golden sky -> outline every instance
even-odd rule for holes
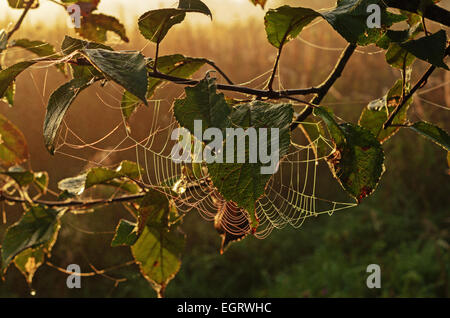
[[[107,14],[114,15],[122,20],[125,24],[135,23],[136,17],[149,10],[162,7],[176,7],[178,1],[174,0],[102,0],[98,11]],[[214,19],[218,21],[231,21],[242,20],[249,16],[263,17],[264,13],[262,9],[251,4],[249,0],[203,0],[210,8],[213,14]],[[52,23],[66,20],[66,16],[63,8],[47,0],[40,0],[40,8],[31,11],[27,17],[27,22],[32,24],[41,23]],[[15,22],[20,15],[21,10],[15,9],[11,9],[8,5],[7,0],[0,0],[0,20],[9,22],[10,23]],[[209,22],[208,18],[200,14],[192,14],[189,19],[196,22]],[[6,26],[0,26],[1,29]]]

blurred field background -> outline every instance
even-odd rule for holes
[[[323,216],[309,220],[299,229],[288,228],[273,232],[265,241],[250,238],[232,245],[224,255],[219,254],[220,239],[212,225],[194,212],[189,214],[183,227],[189,238],[180,272],[168,286],[166,297],[448,297],[450,268],[449,240],[450,210],[450,177],[444,151],[409,131],[402,131],[384,145],[387,169],[376,193],[357,207],[331,216]],[[269,75],[257,78],[271,69],[277,52],[266,41],[261,9],[232,0],[227,4],[214,1],[213,14],[218,17],[224,13],[228,18],[215,18],[213,22],[192,20],[173,29],[162,44],[161,54],[181,53],[187,56],[212,58],[237,84],[256,79],[249,86],[261,87]],[[51,92],[68,80],[53,67],[35,66],[19,76],[14,109],[0,102],[0,111],[23,131],[27,138],[33,171],[48,170],[51,180],[50,187],[56,191],[57,180],[77,174],[90,164],[61,154],[51,157],[43,145],[42,128],[46,104]],[[120,206],[99,209],[91,214],[64,217],[62,231],[53,251],[52,263],[64,267],[72,263],[80,264],[84,271],[91,271],[89,263],[100,269],[124,263],[132,258],[127,248],[109,248],[112,233],[119,219],[128,216]],[[389,67],[376,47],[367,47],[353,57],[343,75],[324,102],[341,118],[355,123],[368,102],[384,95],[400,76],[400,72]],[[327,24],[319,23],[304,31],[299,39],[286,46],[280,66],[281,83],[284,88],[310,87],[321,82],[331,70],[345,43]],[[72,291],[65,286],[66,275],[44,265],[38,270],[33,285],[38,297],[154,297],[153,291],[134,265],[108,274],[115,277],[126,277],[128,281],[115,286],[113,281],[100,276],[82,279],[82,289]],[[121,120],[119,107],[120,92],[111,84],[104,89],[96,86],[83,92],[72,106],[67,117],[67,125],[87,142],[100,138],[112,130]],[[410,118],[432,121],[450,131],[450,75],[440,70],[433,75],[410,111]],[[65,15],[50,24],[37,17],[23,27],[14,37],[45,40],[58,47],[66,34],[76,36],[65,24]],[[139,5],[135,13],[131,4],[118,18],[126,22],[130,43],[124,44],[112,37],[110,44],[117,49],[142,51],[147,56],[154,56],[154,47],[141,36],[132,21],[149,8]],[[12,265],[4,281],[0,283],[0,297],[30,297],[30,289],[21,274]],[[161,100],[161,121],[168,121],[170,104],[184,92],[180,86],[168,85],[155,96]],[[153,110],[141,107],[132,120],[131,127],[136,136],[145,136]],[[382,273],[382,288],[371,290],[366,287],[366,266],[373,263],[380,264]],[[332,6],[335,1],[268,1],[269,8],[284,3],[322,8]],[[7,52],[6,65],[33,56],[13,48]],[[102,164],[111,165],[125,158],[133,161],[136,157],[130,154],[112,155]],[[19,218],[19,212],[7,206],[8,225]],[[427,66],[416,60],[413,81],[417,79]],[[319,182],[327,190],[332,180],[325,170]],[[0,28],[17,19],[12,16],[0,15]],[[84,151],[74,153],[86,159],[95,159],[96,153]],[[120,136],[107,139],[111,147],[116,146],[120,140]],[[195,75],[201,78],[209,68],[205,67]],[[334,199],[335,194],[331,192],[325,194]],[[7,228],[2,224],[0,234]]]

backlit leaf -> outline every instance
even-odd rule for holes
[[[199,0],[179,0],[179,4],[178,9],[182,9],[186,11],[187,12],[195,12],[202,13],[212,18],[212,14],[210,10],[207,6],[206,4]]]
[[[328,163],[333,174],[345,190],[359,203],[364,198],[368,196],[374,192],[384,171],[384,155],[383,150],[379,142],[370,131],[362,127],[349,124],[342,124],[341,127],[346,137],[346,144],[342,147],[338,147],[335,153],[328,158]]]
[[[416,40],[411,40],[400,44],[401,47],[416,57],[425,61],[437,67],[440,67],[449,70],[448,66],[444,63],[445,51],[447,44],[447,40],[446,33],[443,29],[431,35],[425,36]]]
[[[116,229],[115,235],[111,243],[112,248],[113,247],[122,246],[130,246],[134,244],[137,240],[138,238],[137,232],[137,228],[136,224],[123,219],[121,219]]]
[[[97,185],[104,185],[116,187],[131,193],[136,193],[140,191],[136,184],[131,182],[119,181],[122,178],[127,178],[138,179],[145,171],[135,163],[130,161],[124,160],[115,169],[111,169],[103,167],[95,167],[90,169],[84,173],[77,176],[61,180],[58,184],[58,188],[63,191],[66,191],[73,195],[80,195],[87,189]]]
[[[194,131],[194,120],[202,120],[202,132],[208,128],[212,127],[219,128],[224,128],[229,126],[229,117],[231,110],[226,101],[223,93],[217,93],[216,90],[215,79],[207,77],[194,87],[185,87],[186,98],[176,100],[174,104],[174,111],[175,117],[181,126],[189,130],[193,135]]]
[[[401,47],[398,43],[391,43],[386,53],[386,60],[388,64],[395,68],[402,69],[409,67],[413,63],[415,59],[414,55],[413,55],[406,50]]]
[[[132,253],[140,268],[142,274],[152,285],[155,290],[160,293],[164,290],[167,285],[174,277],[179,270],[181,265],[181,255],[184,249],[186,238],[177,228],[168,230],[164,228],[154,228],[146,226],[136,243],[131,248]]]
[[[2,244],[1,252],[2,260],[2,269],[5,270],[17,254],[30,248],[35,248],[51,242],[59,228],[58,212],[52,209],[47,209],[40,206],[36,206],[29,209],[22,217],[19,221],[9,227],[6,232]]]
[[[174,55],[164,56],[159,57],[157,63],[157,70],[161,73],[181,78],[189,78],[205,64],[205,59],[188,57],[178,54]],[[121,106],[124,117],[128,120],[136,109],[141,103],[139,99],[127,91],[125,91],[122,99]],[[164,82],[163,80],[156,78],[149,77],[147,92],[147,99],[152,98],[158,86]]]
[[[44,136],[45,144],[49,152],[52,154],[54,153],[57,134],[60,126],[68,109],[80,92],[93,83],[92,79],[82,78],[76,78],[61,86],[51,94],[47,107],[44,124]]]
[[[125,42],[129,42],[124,25],[122,24],[114,17],[103,14],[89,14],[81,19],[81,28],[75,28],[76,32],[82,37],[92,41],[103,42],[107,42],[107,32],[110,31],[115,33]]]
[[[226,200],[235,202],[240,207],[246,210],[249,215],[252,227],[255,229],[258,223],[255,213],[255,205],[257,200],[263,195],[265,187],[272,174],[262,174],[260,169],[264,166],[261,162],[253,163],[249,163],[249,143],[245,141],[245,163],[237,163],[236,154],[237,142],[235,142],[234,157],[234,163],[212,163],[207,164],[209,173],[214,185]],[[290,126],[293,115],[292,105],[288,104],[272,104],[259,101],[255,101],[248,104],[242,104],[235,107],[231,115],[231,127],[245,129],[252,127],[256,129],[259,137],[259,128],[279,128],[279,155],[280,159],[287,154],[290,144]],[[267,150],[271,149],[270,129],[268,129],[267,144],[259,144],[258,148],[267,146]],[[227,154],[224,150],[224,162]],[[226,141],[223,148],[226,150]]]
[[[437,126],[430,123],[421,121],[422,122],[417,122],[413,124],[410,128],[417,132],[422,136],[432,141],[443,148],[447,151],[450,151],[450,137],[448,133],[441,128]]]
[[[376,138],[382,143],[386,141],[399,131],[400,127],[389,127],[386,129],[383,128],[384,123],[386,122],[390,115],[401,101],[402,95],[402,81],[400,78],[384,97],[373,101],[363,110],[359,120],[359,125],[369,129]],[[393,119],[392,124],[397,125],[402,125],[406,123],[407,119],[407,113],[410,106],[412,104],[413,98],[411,97],[405,104],[397,115]],[[409,88],[404,93],[406,94],[409,92]]]
[[[61,46],[61,49],[64,54],[67,55],[79,50],[88,49],[103,49],[113,51],[111,47],[104,45],[100,43],[86,41],[68,36],[66,35]]]
[[[304,8],[293,8],[289,6],[284,6],[279,8],[269,10],[265,17],[265,26],[268,39],[271,44],[277,48],[281,48],[284,44],[297,37],[304,27],[311,23],[316,18],[320,16],[320,14],[312,9]]]
[[[155,43],[160,43],[164,38],[167,34],[171,27],[182,22],[184,19],[186,14],[184,10],[178,9],[167,8],[163,9],[160,9],[149,11],[142,15],[139,19],[138,23],[141,34],[147,39]]]
[[[13,166],[18,165],[28,160],[29,156],[27,144],[24,136],[20,130],[7,119],[7,118],[0,114],[0,166],[6,169]]]
[[[106,78],[114,81],[120,85],[132,94],[140,98],[143,103],[147,105],[146,95],[148,83],[146,63],[143,55],[138,52],[116,52],[103,49],[84,49],[81,52],[95,67],[103,73]]]
[[[11,8],[20,9],[24,9],[27,5],[30,0],[8,0],[8,3]],[[35,0],[31,7],[31,9],[34,9],[38,7],[39,5],[39,1],[37,0]]]
[[[35,61],[24,61],[13,65],[1,71],[0,72],[0,98],[4,97],[8,89],[12,84],[15,79],[19,74],[32,65],[36,63]]]

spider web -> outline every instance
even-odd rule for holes
[[[217,190],[211,181],[205,164],[201,166],[200,173],[193,173],[194,167],[190,164],[180,164],[173,162],[170,154],[175,142],[170,137],[172,131],[179,126],[174,117],[171,101],[163,100],[150,100],[150,122],[145,122],[146,132],[137,138],[132,132],[134,128],[129,126],[122,114],[120,105],[123,89],[111,83],[109,91],[102,90],[96,94],[100,104],[107,108],[117,112],[117,121],[112,128],[94,141],[88,141],[72,128],[65,119],[58,135],[55,153],[85,162],[87,166],[113,167],[120,163],[110,159],[121,152],[126,159],[137,162],[144,170],[138,181],[145,186],[161,191],[175,204],[182,215],[195,209],[205,220],[217,222],[217,216],[221,217],[221,230],[237,237],[248,234],[251,230],[247,213],[233,202],[226,200]],[[306,219],[324,214],[330,214],[356,206],[354,202],[344,202],[320,196],[319,175],[328,169],[320,169],[319,165],[326,165],[326,158],[334,152],[333,142],[320,134],[316,139],[312,140],[303,138],[302,142],[296,143],[293,136],[288,155],[281,159],[278,171],[268,181],[264,193],[254,205],[259,224],[255,237],[262,238],[268,236],[274,228],[279,229],[289,225],[297,228],[303,225]],[[250,80],[239,84],[262,89],[266,87],[271,69]],[[317,151],[319,144],[326,145],[327,151],[320,156]],[[284,89],[280,74],[280,67],[277,74],[278,87]],[[31,68],[39,69],[51,66],[56,63],[47,63],[43,65],[36,65]],[[320,122],[303,122],[299,126],[320,125]],[[42,94],[42,103],[46,85],[48,72],[46,72]],[[94,157],[84,154],[87,148],[96,154]],[[439,88],[448,83],[444,83],[421,93]],[[114,105],[106,101],[107,97],[114,99]],[[35,87],[39,91],[36,81],[30,72]],[[158,90],[161,90],[170,83],[163,83]],[[323,50],[330,48],[316,47]],[[118,190],[114,195],[120,195]],[[422,98],[425,102],[432,103]]]
[[[248,214],[235,203],[227,200],[218,192],[211,181],[205,164],[201,164],[200,172],[195,173],[192,164],[176,163],[171,159],[171,150],[175,143],[171,138],[171,132],[179,126],[173,115],[173,110],[170,102],[165,100],[150,100],[149,114],[150,122],[146,122],[146,132],[137,137],[123,116],[120,105],[123,89],[111,83],[108,90],[102,90],[96,93],[100,105],[117,112],[118,119],[111,129],[95,140],[89,141],[73,128],[69,122],[65,119],[58,135],[55,153],[85,162],[87,166],[105,167],[110,168],[118,165],[112,158],[118,156],[135,162],[146,171],[140,175],[138,183],[162,192],[175,204],[182,215],[195,209],[205,220],[218,222],[216,217],[220,216],[221,229],[231,235],[240,236],[248,234],[251,230]],[[288,155],[281,159],[278,170],[267,183],[264,193],[254,205],[259,224],[255,237],[262,238],[268,236],[274,228],[280,229],[289,224],[294,227],[300,227],[307,218],[324,214],[332,214],[336,211],[354,207],[355,203],[340,202],[322,198],[318,194],[318,167],[320,162],[325,162],[327,156],[334,151],[333,143],[322,135],[314,140],[309,140],[303,145],[292,141]],[[264,88],[272,71],[271,69],[240,85],[251,85],[257,88]],[[328,153],[319,158],[316,150],[320,142],[328,146]],[[47,63],[43,65],[37,65],[32,68],[42,68],[51,66],[56,63]],[[283,89],[280,72],[278,68],[278,86]],[[44,95],[47,76],[46,72],[42,94]],[[114,100],[113,104],[106,102],[107,97]],[[38,89],[36,81],[32,75],[33,84]],[[309,122],[301,125],[320,125]],[[169,83],[164,83],[158,90],[162,89]],[[95,156],[88,155],[89,151],[94,152]],[[113,196],[121,195],[118,190]]]
[[[55,153],[82,160],[94,166],[109,167],[116,166],[118,162],[113,163],[108,160],[111,155],[123,152],[129,154],[132,150],[133,158],[126,158],[138,163],[144,170],[138,181],[145,186],[161,191],[175,204],[182,215],[195,209],[205,220],[214,221],[222,210],[221,224],[224,231],[235,236],[247,234],[251,231],[247,214],[234,203],[228,201],[217,191],[208,175],[206,164],[202,164],[200,169],[188,163],[174,163],[170,153],[176,141],[171,140],[171,132],[179,126],[173,115],[173,109],[167,101],[159,100],[152,100],[149,110],[151,119],[146,128],[146,134],[140,138],[135,137],[124,118],[102,137],[94,141],[85,141],[65,120],[58,138]],[[281,159],[278,171],[269,179],[263,196],[254,204],[259,223],[255,236],[262,239],[268,236],[274,228],[280,229],[289,224],[294,227],[300,227],[307,218],[324,214],[332,214],[337,211],[353,207],[356,203],[340,202],[323,198],[318,195],[318,180],[319,164],[326,162],[326,157],[334,151],[333,143],[323,135],[314,140],[307,141],[304,145],[291,142],[289,154]],[[95,160],[83,158],[77,154],[86,147],[98,153]],[[328,146],[328,153],[319,157],[316,149],[320,142]],[[121,115],[120,107],[107,104],[102,96],[96,94],[105,107],[112,108]],[[115,136],[118,141],[112,148],[109,140]],[[122,90],[114,85],[115,92],[122,95]],[[307,122],[302,125],[320,125],[318,123]],[[160,118],[170,116],[166,122]],[[76,150],[74,154],[69,150]],[[120,102],[119,96],[115,99]],[[169,187],[172,191],[166,191]]]

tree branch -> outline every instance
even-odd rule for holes
[[[276,74],[281,56],[283,47],[283,45],[280,45],[280,47],[278,50],[277,56],[276,59],[271,76],[271,77],[268,83],[268,87],[269,91],[273,91],[273,84]]]
[[[314,105],[319,105],[330,89],[341,76],[350,58],[355,51],[357,46],[354,44],[349,44],[343,52],[340,57],[335,67],[328,77],[317,89],[316,96],[312,99],[310,103]],[[311,115],[313,111],[313,107],[309,106],[300,114],[299,114],[295,121],[291,125],[291,130],[294,130],[298,126],[300,122],[304,121],[307,117]]]
[[[428,79],[436,69],[436,66],[433,65],[429,67],[429,68],[419,81],[418,81],[408,94],[402,98],[402,102],[398,105],[397,106],[383,125],[383,129],[387,129],[388,127],[392,126],[392,123],[395,117],[402,109],[406,104],[407,102],[416,92],[418,90],[424,86],[428,80]],[[448,46],[445,52],[445,56],[450,55],[450,46]]]
[[[426,18],[450,27],[450,12],[443,8],[434,4],[431,4],[421,9],[421,0],[384,0],[387,6],[394,8],[403,10],[408,11],[414,13],[419,13],[418,10],[424,11],[420,14]]]
[[[224,84],[217,84],[217,88],[221,90],[230,91],[251,95],[273,99],[278,99],[285,98],[285,96],[317,94],[319,92],[319,88],[314,87],[305,89],[298,89],[279,91],[275,91],[255,89],[249,88],[244,86]],[[147,74],[151,77],[166,80],[172,82],[176,84],[187,85],[196,85],[200,82],[198,80],[186,79],[160,73],[161,72],[150,72]]]
[[[31,8],[34,3],[34,0],[30,0],[26,5],[23,12],[19,19],[15,25],[12,30],[10,30],[7,34],[7,40],[9,40],[12,36],[20,27],[26,15]]]
[[[231,80],[215,63],[216,62],[210,61],[212,60],[205,59],[205,62],[209,65],[213,67],[230,85],[234,85],[234,84]]]
[[[105,199],[90,200],[84,201],[79,200],[65,201],[57,201],[35,200],[29,201],[23,198],[10,196],[4,193],[5,192],[0,192],[0,201],[6,201],[18,203],[30,203],[42,205],[45,205],[49,207],[87,207],[97,205],[103,205],[121,202],[126,202],[131,201],[142,198],[147,194],[143,193],[133,195],[129,195],[115,198]]]

